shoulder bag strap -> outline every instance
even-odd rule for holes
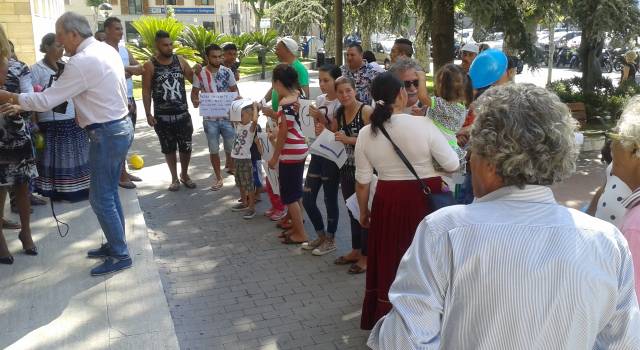
[[[431,194],[431,190],[429,188],[418,175],[413,167],[410,162],[399,148],[390,137],[384,126],[380,126],[380,130],[384,136],[388,139],[397,155],[398,155],[403,162],[407,168],[414,176],[418,181],[425,195]]]

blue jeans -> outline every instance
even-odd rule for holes
[[[222,136],[224,148],[225,152],[231,152],[236,135],[235,130],[230,120],[226,119],[211,120],[203,119],[203,128],[207,138],[210,154],[219,154],[219,148],[220,136]]]
[[[317,205],[317,199],[320,188],[322,187],[324,191],[324,201],[327,214],[327,229],[326,233],[328,237],[333,238],[337,229],[339,216],[338,201],[338,191],[340,178],[339,173],[339,169],[335,163],[325,158],[312,154],[306,177],[303,195],[303,205],[307,214],[313,225],[316,232],[324,232],[324,224],[322,215]]]
[[[129,255],[125,234],[125,222],[123,212],[118,193],[118,186],[122,163],[125,159],[133,140],[133,126],[129,117],[116,122],[94,125],[87,127],[90,140],[89,163],[91,169],[90,186],[90,204],[97,217],[111,250],[112,255],[121,257]]]

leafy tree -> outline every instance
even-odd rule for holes
[[[254,13],[255,21],[255,26],[256,30],[260,30],[260,25],[261,19],[265,16],[267,8],[272,5],[276,4],[279,0],[244,0],[242,1],[248,3],[251,7]]]
[[[163,30],[169,33],[170,37],[174,42],[174,53],[182,56],[186,59],[195,62],[201,63],[202,61],[198,51],[190,47],[182,46],[178,39],[183,32],[185,27],[182,23],[173,18],[159,18],[147,16],[143,16],[133,22],[132,25],[140,35],[142,40],[141,44],[142,48],[139,48],[134,45],[128,44],[127,46],[135,58],[141,62],[145,62],[155,55],[155,35],[158,30]]]
[[[316,24],[320,24],[327,13],[327,11],[319,0],[284,0],[272,6],[270,9],[271,18],[276,20],[284,32],[298,36],[306,33],[311,25]]]
[[[637,0],[573,0],[569,12],[571,19],[578,24],[582,31],[581,45],[579,51],[582,62],[584,92],[593,91],[595,85],[602,77],[599,61],[599,57],[603,48],[605,36],[607,32],[629,38],[636,36],[640,33],[640,27],[638,20],[640,13]]]

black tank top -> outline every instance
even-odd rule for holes
[[[352,137],[357,137],[359,132],[365,125],[364,121],[362,117],[362,110],[364,106],[364,103],[362,103],[359,108],[355,116],[352,121],[348,125],[346,122],[345,109],[341,108],[337,111],[339,112],[338,119],[339,128],[344,131],[347,136]],[[354,155],[355,145],[345,144],[345,149],[347,153],[348,157],[345,165],[351,166],[355,166],[355,153]]]
[[[169,115],[180,115],[188,112],[188,107],[186,95],[184,74],[177,55],[173,55],[171,64],[165,65],[158,62],[156,58],[152,58],[152,62],[154,66],[154,72],[152,86],[152,97],[154,104],[154,113],[156,116]]]
[[[632,81],[635,81],[636,73],[637,73],[637,69],[636,65],[631,63],[625,62],[624,65],[625,66],[629,68],[629,74],[628,79]],[[624,69],[621,74],[622,74],[622,78],[624,78]]]

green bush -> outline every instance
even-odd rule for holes
[[[627,80],[619,86],[615,87],[610,79],[604,78],[597,81],[593,92],[584,92],[582,86],[582,78],[577,77],[575,78],[555,81],[547,87],[557,94],[564,103],[581,102],[585,103],[588,121],[597,116],[605,117],[609,116],[614,121],[619,118],[626,102],[630,97],[640,93],[640,86],[635,81]]]

